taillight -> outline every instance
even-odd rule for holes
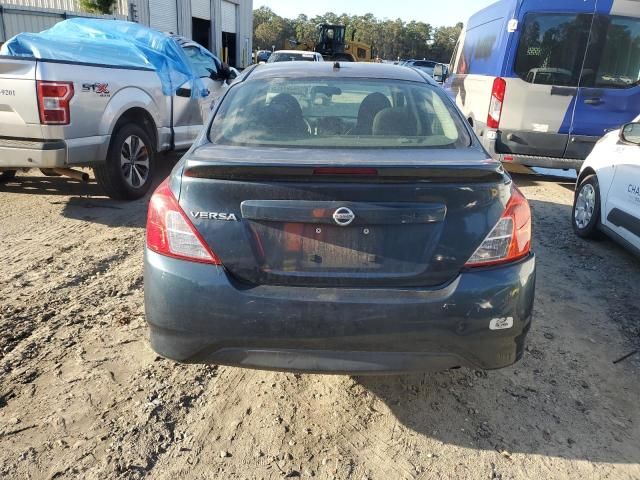
[[[170,188],[168,178],[157,188],[150,200],[147,219],[146,241],[148,249],[163,255],[179,259],[208,264],[221,265],[220,261],[209,248],[189,220],[179,205]]]
[[[70,123],[70,111],[69,104],[74,94],[73,82],[59,82],[37,81],[37,93],[40,118],[41,124],[52,124],[65,125]]]
[[[474,267],[496,265],[516,261],[528,255],[530,251],[532,230],[531,221],[531,211],[525,196],[513,185],[511,197],[500,219],[466,264],[467,267]]]
[[[487,119],[487,124],[488,128],[499,128],[500,121],[506,88],[506,81],[502,78],[498,77],[494,79]]]

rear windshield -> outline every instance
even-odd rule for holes
[[[315,61],[315,54],[311,53],[296,53],[278,52],[274,52],[269,58],[268,63],[280,62],[293,61]]]
[[[258,146],[341,148],[457,148],[469,146],[471,140],[457,112],[440,88],[421,83],[393,80],[335,79],[270,79],[249,81],[232,88],[224,98],[210,129],[210,139],[214,144]]]

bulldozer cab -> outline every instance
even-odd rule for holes
[[[344,53],[345,49],[345,35],[346,27],[342,25],[337,25],[323,24],[319,26],[319,34],[318,41],[316,45],[316,52],[317,52],[324,56],[331,57]]]

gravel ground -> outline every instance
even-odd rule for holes
[[[183,366],[158,357],[148,347],[143,310],[142,250],[146,200],[123,204],[102,197],[96,185],[30,174],[0,188],[3,217],[0,229],[0,477],[10,479],[183,479],[287,478],[388,479],[455,478],[488,479],[571,478],[640,479],[640,354],[614,365],[613,361],[640,347],[640,262],[611,241],[587,242],[574,237],[569,221],[573,187],[567,180],[516,176],[533,207],[539,272],[535,316],[524,359],[512,368],[489,372],[463,369],[439,373],[396,377],[356,377],[282,374],[214,366]]]

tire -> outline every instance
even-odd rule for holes
[[[601,205],[599,186],[598,180],[596,174],[591,174],[584,178],[580,183],[576,191],[572,211],[572,224],[574,231],[579,237],[595,239],[602,237],[599,230]]]
[[[4,183],[10,181],[14,179],[16,175],[16,170],[3,170],[5,171],[0,171],[0,183]]]
[[[41,172],[41,173],[48,177],[60,177],[61,175],[57,173],[52,169],[47,169],[43,168],[39,169]]]
[[[103,164],[94,167],[94,172],[97,182],[108,196],[117,200],[136,200],[147,194],[151,187],[155,170],[155,149],[148,133],[138,125],[131,123],[126,123],[117,129],[111,140],[106,160]],[[131,156],[135,157],[132,164]]]

